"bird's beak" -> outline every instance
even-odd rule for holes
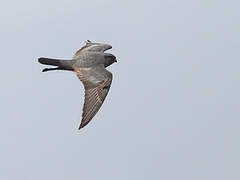
[[[115,59],[114,62],[117,62],[117,59]]]

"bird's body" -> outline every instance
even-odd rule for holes
[[[71,70],[70,69],[74,70],[74,68],[72,67],[79,68],[83,68],[92,66],[100,64],[104,64],[105,68],[115,62],[110,59],[113,58],[115,58],[112,54],[100,52],[86,52],[82,54],[78,56],[78,57],[71,60],[52,59],[50,58],[39,58],[39,62],[42,64],[58,66],[63,68],[63,70],[67,69]],[[108,58],[109,56],[110,58]]]
[[[56,68],[47,68],[43,69],[43,72],[53,70],[64,70],[75,71],[78,77],[82,82],[84,86],[85,90],[85,98],[82,116],[82,120],[79,129],[87,125],[97,112],[100,108],[110,88],[112,80],[112,73],[104,68],[108,66],[117,61],[114,55],[108,53],[104,53],[104,51],[111,48],[111,46],[107,44],[93,43],[92,44],[89,40],[86,45],[76,52],[72,60],[65,60],[45,58],[39,58],[39,61],[41,64],[57,66]]]

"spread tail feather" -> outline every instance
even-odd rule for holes
[[[58,67],[54,68],[45,68],[41,71],[44,72],[55,70],[66,70],[73,71],[72,67],[71,69],[69,68]]]
[[[41,58],[38,59],[39,63],[47,65],[58,66],[58,68],[51,68],[49,69],[56,70],[73,70],[73,67],[72,67],[75,61],[73,60],[64,60],[54,59],[41,57]]]

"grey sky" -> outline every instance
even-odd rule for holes
[[[110,180],[136,179],[141,180],[151,179],[178,180],[239,180],[240,176],[239,108],[240,104],[239,67],[240,28],[239,19],[239,1],[200,0],[194,1],[186,0],[154,1],[128,0],[114,1],[107,0],[99,1],[75,1],[71,0],[57,1],[38,0],[34,1],[23,0],[21,1],[6,1],[1,3],[0,11],[1,85],[0,117],[1,121],[0,140],[0,179],[11,180],[67,180],[93,180],[97,179]],[[118,62],[108,68],[114,75],[112,87],[104,105],[87,127],[77,131],[81,118],[84,91],[82,85],[73,72],[58,72],[40,73],[43,66],[37,63],[37,57],[70,58],[76,50],[82,46],[87,39],[98,42],[109,43],[114,47],[109,51],[117,56]]]

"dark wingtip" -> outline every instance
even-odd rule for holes
[[[104,51],[110,50],[108,49],[112,49],[112,46],[108,44],[106,45],[108,46]]]
[[[78,129],[79,130],[86,126],[89,122],[85,123],[81,123]]]
[[[78,129],[79,130],[80,130],[85,126],[82,124],[81,123]]]

